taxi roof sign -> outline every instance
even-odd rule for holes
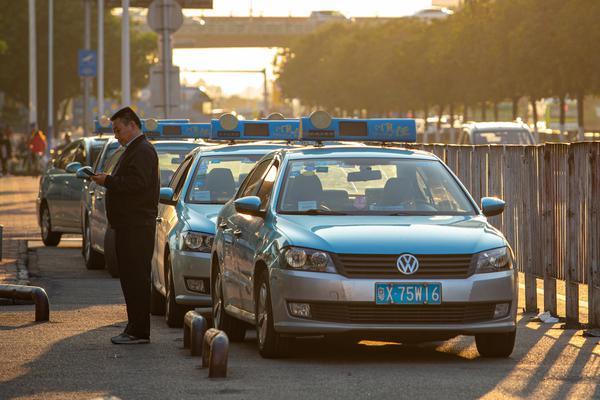
[[[317,141],[330,140],[353,141],[404,142],[416,142],[416,123],[414,119],[401,118],[391,119],[363,119],[341,118],[325,118],[326,113],[322,112],[315,112],[309,117],[301,117],[300,122],[301,140],[313,140]]]
[[[231,114],[224,114],[221,118],[212,120],[212,126],[210,139],[222,141],[243,140],[283,140],[288,141],[299,139],[299,121],[291,119],[285,120],[239,120]]]
[[[161,119],[157,120],[153,119],[145,119],[141,120],[142,130],[145,133],[152,132],[156,129],[151,125],[158,125],[170,123],[181,124],[190,122],[189,119]],[[98,119],[94,119],[94,133],[99,134],[106,134],[104,133],[113,134],[112,123],[108,117],[103,116]],[[153,129],[146,127],[147,124],[151,126]]]
[[[210,123],[190,123],[160,122],[154,131],[144,131],[144,132],[148,138],[157,139],[157,138],[164,139],[206,139],[210,137],[211,125]]]

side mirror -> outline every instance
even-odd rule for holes
[[[176,203],[173,199],[174,195],[174,191],[172,188],[168,187],[162,187],[161,189],[160,187],[159,201],[161,204],[170,205],[175,205]]]
[[[481,199],[481,207],[483,214],[487,217],[489,217],[501,214],[504,211],[506,203],[502,200],[494,197],[485,197]]]
[[[65,170],[67,173],[76,174],[79,169],[82,168],[82,164],[79,162],[71,162],[66,166]]]
[[[234,201],[234,206],[237,212],[250,215],[257,216],[263,216],[264,213],[260,211],[261,201],[259,197],[255,196],[247,196],[238,199]]]
[[[93,172],[91,167],[89,166],[84,166],[86,167],[79,168],[76,173],[76,177],[80,179],[89,179],[90,176],[93,175]]]

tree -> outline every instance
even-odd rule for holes
[[[83,93],[83,88],[77,70],[77,54],[79,49],[83,47],[83,2],[69,0],[54,0],[54,102],[58,115],[56,127],[59,127],[64,120],[69,102]],[[0,0],[0,37],[5,38],[8,48],[0,57],[0,87],[11,101],[23,105],[28,104],[28,11],[26,3],[9,0]],[[132,24],[131,33],[131,60],[132,90],[138,90],[147,84],[150,65],[154,62],[157,46],[156,36],[152,33],[142,33],[137,24]],[[45,2],[37,2],[36,13],[38,105],[38,123],[43,130],[47,125],[47,44],[47,7]],[[120,18],[107,12],[105,16],[105,93],[107,97],[118,96],[120,88]],[[94,11],[92,15],[92,48],[96,48],[95,25],[97,19]]]

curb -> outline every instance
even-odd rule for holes
[[[18,250],[18,254],[16,262],[17,272],[17,285],[29,285],[30,283],[28,267],[28,263],[29,259],[28,254],[28,240],[19,240]]]

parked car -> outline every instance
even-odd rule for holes
[[[527,145],[536,144],[535,139],[528,125],[520,122],[477,122],[464,124],[457,144],[485,145],[492,144],[518,144]]]
[[[457,335],[474,335],[481,356],[508,357],[514,349],[518,285],[513,253],[505,237],[487,221],[487,217],[500,214],[506,206],[502,200],[483,197],[480,208],[459,180],[439,158],[427,152],[381,147],[320,146],[279,150],[266,156],[254,167],[233,198],[224,205],[218,216],[211,260],[211,286],[214,326],[225,331],[232,342],[242,340],[249,325],[256,329],[258,350],[263,357],[279,357],[286,354],[294,337],[322,335],[353,340],[368,338],[413,342],[449,339]],[[397,142],[415,141],[417,129],[400,120],[327,120],[321,115],[314,119],[302,118],[302,134],[317,140],[321,132],[329,138],[356,140],[357,136],[389,142],[399,132],[411,133]],[[340,137],[345,129],[348,138]]]
[[[63,233],[81,233],[80,204],[84,187],[84,182],[76,178],[76,172],[82,166],[90,166],[96,161],[105,143],[110,139],[106,136],[95,136],[75,140],[62,149],[61,154],[51,161],[41,176],[37,201],[37,214],[43,242],[48,246],[56,246],[60,241]]]

